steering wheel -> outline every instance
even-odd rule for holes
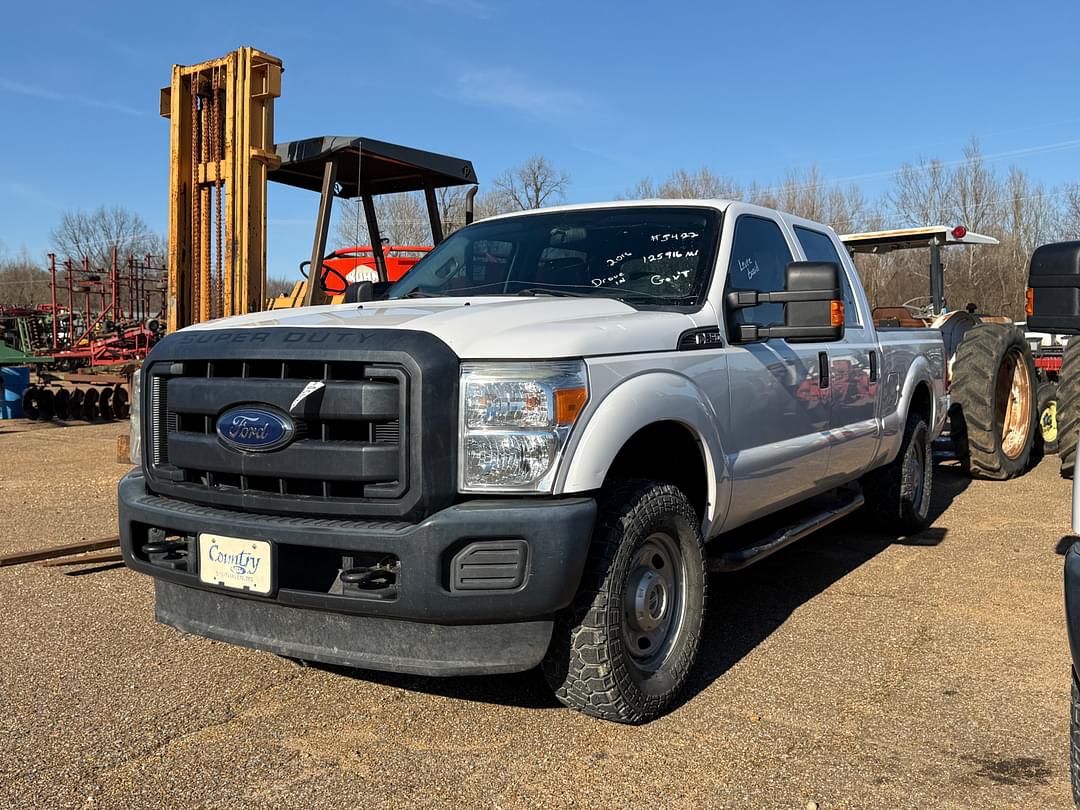
[[[343,288],[347,287],[349,282],[346,276],[334,267],[322,262],[320,265],[322,271],[319,278],[319,286],[322,291],[330,293],[325,283],[325,277],[329,275],[336,276],[341,282]],[[299,264],[299,271],[304,279],[309,279],[309,269],[311,264],[310,260],[305,260]],[[332,253],[323,259],[332,257]]]
[[[920,296],[910,299],[902,304],[903,308],[915,319],[920,320],[932,320],[934,316],[932,299],[928,296]]]

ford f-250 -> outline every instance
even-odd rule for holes
[[[182,329],[159,342],[141,370],[134,425],[141,464],[119,486],[121,540],[126,564],[156,578],[156,618],[182,630],[301,659],[430,675],[513,672],[541,666],[559,700],[592,716],[641,723],[665,711],[694,665],[704,618],[709,570],[738,569],[862,506],[891,533],[913,533],[927,524],[933,476],[930,447],[947,414],[942,339],[935,330],[877,330],[851,259],[829,227],[738,201],[665,201],[563,207],[491,218],[456,231],[378,300],[247,315]],[[354,290],[353,298],[371,299],[371,287]]]

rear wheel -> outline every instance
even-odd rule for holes
[[[1080,338],[1073,338],[1065,348],[1062,366],[1059,373],[1057,399],[1058,453],[1061,465],[1061,476],[1067,478],[1072,478],[1074,469],[1078,434],[1080,430]]]
[[[699,645],[706,600],[705,552],[697,514],[684,494],[672,485],[632,480],[603,491],[597,526],[580,589],[571,606],[557,620],[552,642],[543,665],[545,676],[561,703],[593,716],[622,723],[644,723],[662,714],[682,688],[695,661]]]
[[[1035,439],[1037,411],[1034,364],[1029,347],[1019,329],[999,324],[980,324],[967,331],[957,350],[952,369],[950,428],[957,456],[974,477],[1002,480],[1018,476],[1028,468]]]
[[[1058,449],[1057,400],[1057,383],[1051,382],[1045,382],[1038,387],[1038,416],[1039,436],[1041,440],[1042,447],[1044,454],[1056,454]]]
[[[922,414],[914,413],[908,416],[903,442],[899,453],[891,464],[874,470],[863,478],[862,483],[867,509],[877,529],[890,533],[913,534],[925,528],[930,522],[929,512],[933,485],[933,468],[929,427],[926,419]]]

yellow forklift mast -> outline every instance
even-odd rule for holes
[[[282,62],[278,57],[244,46],[224,57],[189,66],[173,65],[171,86],[161,89],[160,114],[170,120],[170,177],[168,233],[168,332],[202,321],[261,310],[266,299],[266,211],[267,171],[281,165],[274,148],[274,100],[281,95]]]

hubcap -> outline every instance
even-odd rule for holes
[[[925,486],[924,463],[925,446],[920,442],[914,444],[912,453],[908,461],[909,477],[913,484],[913,506],[917,514],[921,514]]]
[[[667,533],[659,532],[652,534],[636,552],[624,590],[623,629],[624,642],[634,664],[643,672],[654,672],[665,660],[678,637],[685,605],[685,575],[684,564],[676,542]]]

